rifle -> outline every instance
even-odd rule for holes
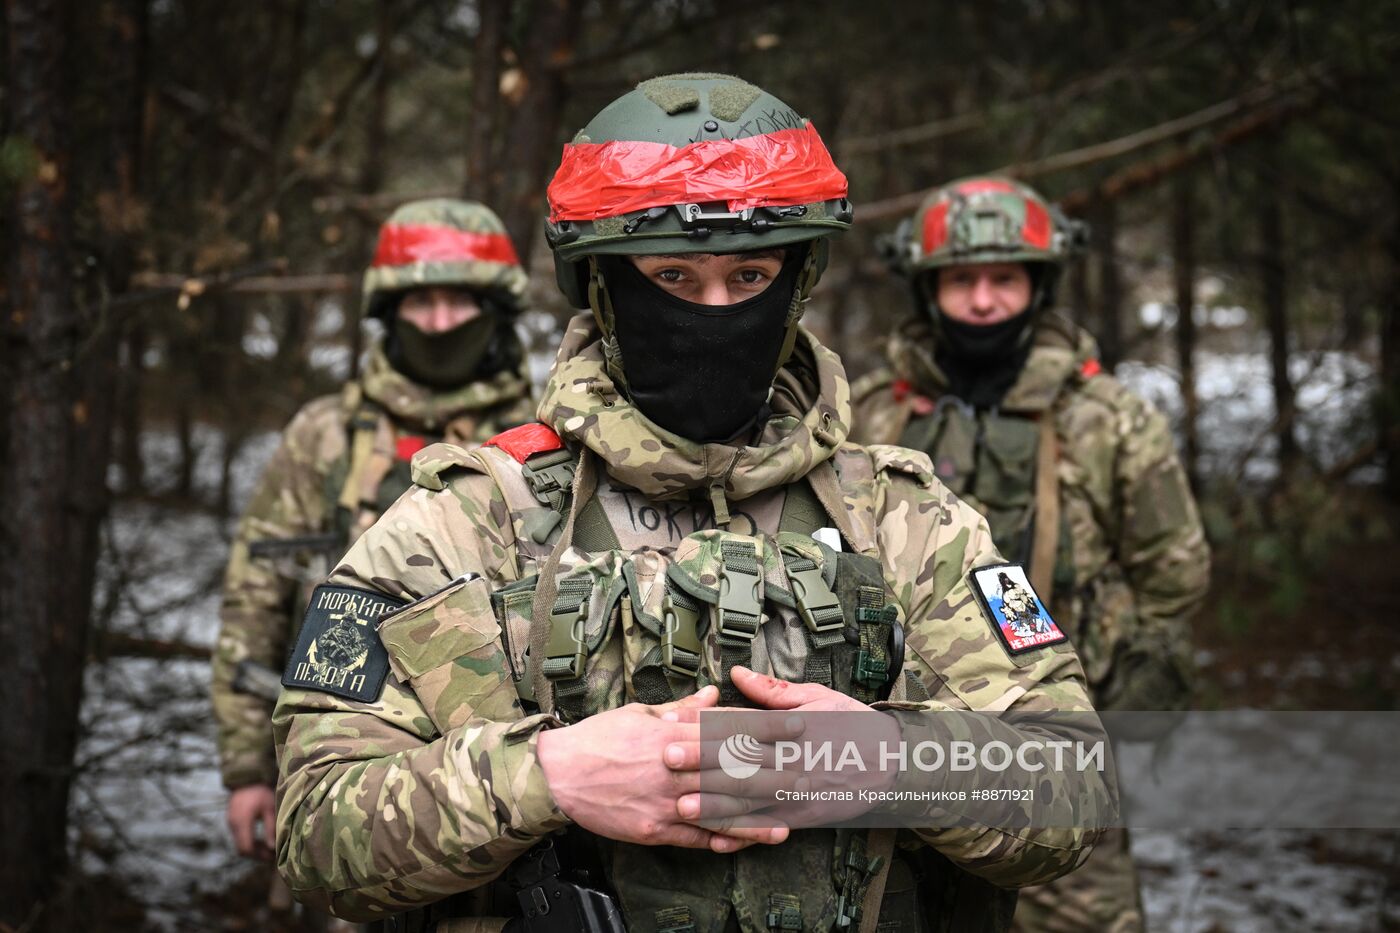
[[[345,536],[330,533],[284,538],[265,538],[250,542],[248,548],[250,557],[275,557],[300,551],[309,551],[327,553],[334,551],[344,552],[345,544]]]

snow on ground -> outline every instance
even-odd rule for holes
[[[1197,359],[1197,389],[1200,407],[1198,431],[1202,447],[1202,470],[1205,474],[1229,477],[1239,474],[1248,481],[1266,481],[1277,475],[1271,426],[1274,420],[1273,388],[1269,360],[1263,353],[1200,352]],[[1373,367],[1352,353],[1329,352],[1293,354],[1288,369],[1296,387],[1299,443],[1325,468],[1341,460],[1372,437],[1368,403],[1375,387]],[[1153,403],[1179,425],[1182,415],[1179,371],[1169,366],[1127,360],[1115,372],[1124,384]]]

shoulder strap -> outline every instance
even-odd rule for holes
[[[1058,474],[1059,445],[1053,408],[1041,413],[1038,435],[1037,457],[1034,474],[1035,482],[1034,512],[1029,573],[1031,584],[1048,610],[1053,587],[1055,566],[1060,536],[1060,508]]]

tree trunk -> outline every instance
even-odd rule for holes
[[[497,160],[496,142],[499,102],[500,61],[508,9],[506,0],[478,0],[479,30],[472,54],[471,77],[472,119],[468,121],[465,151],[466,155],[465,196],[491,205],[496,201],[504,168]]]
[[[5,100],[9,138],[32,151],[34,170],[18,181],[8,209],[18,237],[8,255],[9,305],[3,316],[0,362],[7,376],[0,412],[0,486],[8,500],[0,512],[0,617],[0,792],[0,840],[0,923],[9,928],[42,929],[49,921],[48,905],[65,869],[67,819],[99,521],[107,500],[103,482],[111,434],[101,390],[112,372],[111,337],[98,331],[100,320],[79,305],[73,279],[71,186],[66,130],[69,108],[64,62],[73,10],[61,0],[9,0],[6,5],[8,50]]]
[[[1281,208],[1276,192],[1265,190],[1259,218],[1261,248],[1259,269],[1266,330],[1269,336],[1273,392],[1276,420],[1275,426],[1280,484],[1286,484],[1298,462],[1299,450],[1295,434],[1295,392],[1288,369],[1289,357],[1289,331],[1287,311],[1287,288]]]
[[[535,236],[540,227],[540,210],[551,159],[557,156],[558,131],[565,93],[564,75],[550,64],[567,58],[577,28],[582,4],[577,0],[537,0],[531,6],[520,63],[525,91],[508,104],[502,153],[512,168],[504,177],[497,204],[493,205],[501,216],[522,261],[528,267]]]
[[[1388,294],[1382,305],[1380,328],[1380,385],[1377,402],[1377,434],[1383,454],[1385,473],[1385,488],[1392,501],[1400,502],[1400,183],[1393,185],[1392,198],[1393,223],[1388,246],[1390,265],[1390,284]]]
[[[1176,341],[1182,402],[1182,459],[1192,489],[1199,491],[1199,441],[1198,432],[1199,404],[1196,387],[1195,356],[1197,333],[1194,315],[1194,285],[1196,276],[1194,183],[1191,175],[1183,173],[1177,176],[1173,189],[1172,231],[1173,235],[1174,269],[1177,314]]]
[[[1098,276],[1097,334],[1103,367],[1110,372],[1114,370],[1121,359],[1123,345],[1121,316],[1122,306],[1122,292],[1116,243],[1117,235],[1117,206],[1115,201],[1106,198],[1099,200],[1095,206],[1095,228],[1093,232],[1093,244]]]

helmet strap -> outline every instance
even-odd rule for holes
[[[588,301],[596,323],[602,334],[601,344],[606,370],[620,390],[625,394],[626,382],[623,370],[620,347],[617,341],[615,329],[615,311],[597,257],[590,254],[587,258],[588,266]]]
[[[794,351],[799,321],[803,315],[812,290],[818,278],[817,244],[810,244],[796,283],[786,319],[786,332],[775,372],[782,369]]]

